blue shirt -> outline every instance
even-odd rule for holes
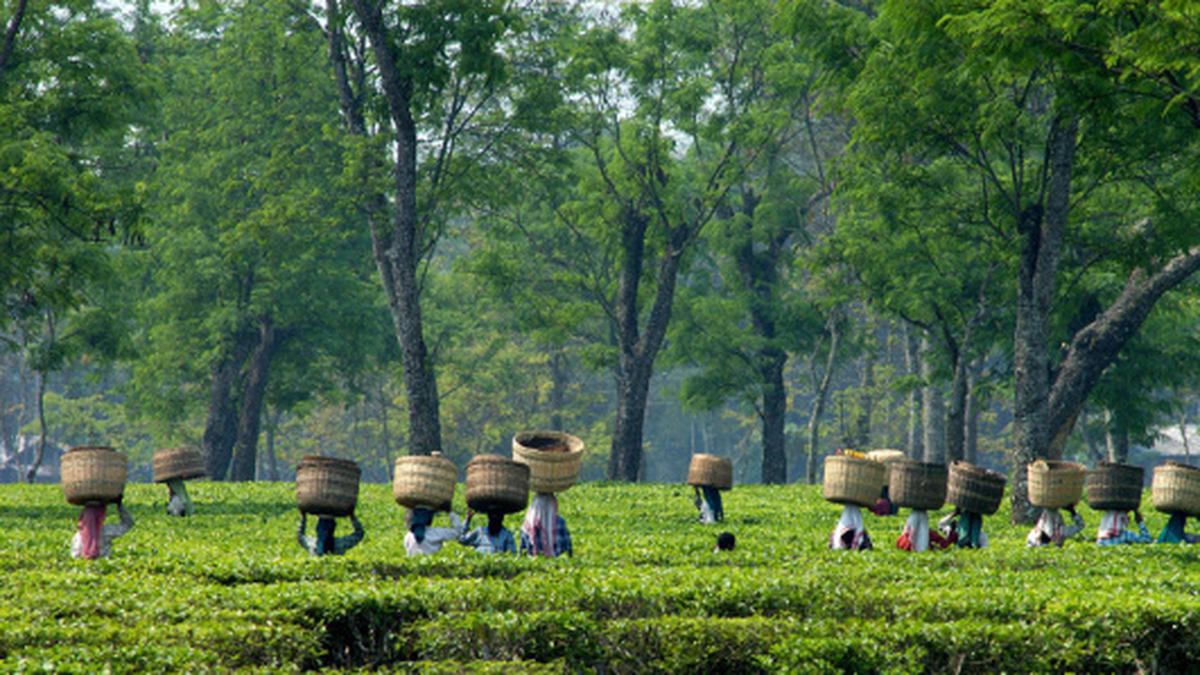
[[[561,516],[557,516],[555,528],[554,555],[556,557],[565,554],[573,556],[572,544],[570,535],[564,520]],[[520,543],[520,553],[525,554],[537,555],[535,547],[526,532],[522,529]],[[535,540],[541,538],[540,527],[534,531]]]
[[[1143,521],[1137,523],[1140,532],[1136,533],[1129,529],[1123,529],[1116,537],[1098,538],[1097,542],[1099,546],[1109,546],[1125,544],[1139,544],[1151,542],[1151,537]]]
[[[499,534],[494,537],[489,534],[487,526],[481,526],[463,535],[460,539],[460,543],[475,548],[478,552],[487,554],[496,553],[516,553],[516,546],[512,535],[507,528],[501,528]]]

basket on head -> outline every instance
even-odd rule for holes
[[[1086,491],[1088,504],[1092,509],[1104,511],[1108,510],[1125,512],[1138,509],[1141,501],[1144,477],[1144,470],[1139,466],[1101,461],[1098,466],[1088,471],[1086,481]]]
[[[984,515],[994,514],[999,508],[1003,495],[1006,480],[1004,476],[993,471],[957,459],[950,465],[947,486],[946,501],[962,511]]]
[[[1152,480],[1152,501],[1157,510],[1167,513],[1182,513],[1192,516],[1200,516],[1200,469],[1189,465],[1169,461],[1154,469]]]
[[[339,517],[352,515],[356,507],[361,471],[354,461],[318,456],[304,456],[298,465],[296,473],[296,492],[298,507],[301,512],[320,516]]]
[[[946,498],[948,474],[946,465],[919,462],[912,460],[904,459],[892,462],[888,465],[889,485],[889,497],[897,506],[927,511],[940,509]]]
[[[61,477],[64,494],[69,504],[78,505],[104,504],[116,501],[122,496],[127,477],[127,460],[125,454],[114,451],[112,447],[89,446],[81,446],[70,449],[61,459]]]
[[[732,488],[733,482],[733,472],[732,463],[730,459],[709,454],[698,453],[693,455],[690,462],[687,480],[688,485],[700,487],[704,486],[713,487],[719,490],[728,490]]]
[[[873,460],[845,455],[830,455],[824,459],[823,498],[834,503],[852,504],[869,507],[874,505],[881,494],[886,472],[884,464]]]
[[[404,456],[397,459],[394,466],[393,489],[393,497],[398,504],[410,508],[425,508],[433,510],[443,510],[448,508],[452,500],[457,479],[457,470],[453,462],[439,454],[430,456]]]
[[[171,449],[164,449],[155,452],[152,459],[153,481],[159,483],[175,479],[187,480],[202,477],[206,474],[206,470],[203,457],[199,450],[192,448],[183,447]]]
[[[485,513],[513,513],[523,510],[528,504],[530,470],[528,466],[497,455],[484,454],[474,457],[466,466],[466,499],[469,509]]]
[[[557,493],[570,488],[577,480],[581,468],[585,445],[579,438],[566,433],[554,431],[529,431],[516,434],[512,440],[513,459],[530,467],[530,489],[537,493]]]
[[[1029,502],[1034,506],[1055,509],[1076,505],[1080,500],[1086,475],[1084,467],[1078,463],[1043,459],[1038,459],[1027,466]]]
[[[869,459],[880,462],[888,466],[894,462],[907,459],[907,455],[903,451],[895,449],[877,449],[866,452],[867,459]],[[885,471],[884,481],[884,485],[888,487],[890,478],[889,472]]]

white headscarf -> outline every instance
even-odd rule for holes
[[[833,549],[848,549],[856,550],[860,548],[866,535],[864,522],[859,505],[846,504],[835,528],[831,536],[830,545]],[[847,532],[854,532],[848,548],[843,538]]]
[[[1101,540],[1118,537],[1129,525],[1128,514],[1124,512],[1108,510],[1104,512],[1101,519],[1098,531],[1097,539]]]
[[[929,519],[926,511],[914,509],[909,516],[906,521],[903,532],[908,534],[912,547],[912,551],[917,552],[927,551],[929,546]]]
[[[527,511],[521,530],[526,536],[532,545],[534,554],[550,557],[554,557],[555,531],[558,514],[558,508],[556,495],[547,493],[537,493]],[[541,536],[540,542],[538,538],[539,532]]]
[[[1064,538],[1064,522],[1061,514],[1058,509],[1044,508],[1034,527],[1027,536],[1027,546],[1039,546],[1049,544],[1061,546]],[[1043,535],[1049,540],[1047,543],[1042,540]]]

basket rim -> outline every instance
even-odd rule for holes
[[[532,454],[539,457],[559,457],[563,456],[572,457],[578,456],[586,450],[586,446],[580,438],[567,432],[548,430],[529,430],[515,433],[512,439],[512,445],[514,454],[519,446],[523,454]],[[524,445],[523,441],[535,436],[545,436],[559,439],[567,445],[567,451],[548,451]]]

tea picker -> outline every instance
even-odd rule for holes
[[[439,551],[445,542],[459,540],[463,529],[459,517],[450,511],[457,479],[457,470],[454,463],[439,453],[428,456],[409,456],[397,458],[394,466],[393,497],[398,504],[409,509],[407,517],[409,531],[403,539],[408,556],[433,554]],[[438,511],[448,511],[451,527],[432,527],[432,521]]]
[[[1161,512],[1170,514],[1169,520],[1157,538],[1156,543],[1200,543],[1200,535],[1185,533],[1187,517],[1200,515],[1200,469],[1186,464],[1168,461],[1154,470],[1151,489],[1154,507]]]
[[[109,556],[112,542],[132,529],[134,521],[123,505],[123,492],[127,474],[126,456],[108,447],[76,447],[68,451],[61,459],[61,471],[64,494],[69,503],[84,507],[77,522],[77,530],[71,542],[71,557],[91,560]],[[104,525],[108,503],[116,503],[120,520],[118,524]]]
[[[1006,480],[1001,474],[957,459],[950,465],[947,484],[946,501],[955,507],[954,511],[939,522],[939,529],[958,546],[964,548],[982,548],[987,546],[988,540],[983,530],[983,516],[994,514],[1000,506]]]
[[[887,466],[891,496],[896,506],[913,509],[897,541],[898,549],[916,552],[923,552],[929,549],[931,543],[939,548],[946,548],[953,542],[953,538],[942,537],[936,532],[931,532],[929,526],[928,511],[940,509],[946,498],[948,471],[944,464],[924,463],[906,459],[891,461]]]
[[[882,487],[880,495],[870,509],[873,514],[879,516],[897,515],[899,507],[890,493],[890,472],[886,469],[890,469],[891,464],[897,461],[908,459],[904,452],[896,449],[876,449],[866,453],[867,458],[885,464],[885,482]]]
[[[155,483],[166,483],[169,497],[167,508],[168,516],[191,516],[194,512],[193,505],[185,486],[185,480],[203,477],[206,472],[202,455],[197,449],[187,447],[161,450],[154,453],[152,461],[153,479]]]
[[[868,459],[863,453],[847,450],[840,450],[824,459],[823,495],[826,500],[843,505],[842,514],[830,537],[830,548],[837,550],[866,550],[871,548],[871,542],[862,517],[861,508],[870,508],[880,496],[885,478],[885,467],[883,463]]]
[[[695,504],[699,511],[699,521],[708,524],[724,521],[723,505],[720,491],[732,489],[733,479],[732,463],[730,459],[702,453],[693,455],[690,462],[687,483],[693,487],[695,492]]]
[[[536,556],[557,557],[564,554],[573,555],[572,541],[565,521],[559,512],[556,494],[570,488],[578,479],[585,447],[580,439],[567,433],[552,431],[532,431],[515,434],[512,444],[514,460],[530,467],[530,488],[535,494],[521,527],[520,542],[520,553]]]
[[[342,555],[361,542],[364,537],[364,529],[354,513],[356,507],[361,470],[354,461],[316,456],[303,457],[297,467],[296,480],[297,501],[301,516],[297,536],[299,546],[314,556],[333,555]],[[349,517],[354,530],[349,536],[335,537],[336,521],[338,517]],[[316,515],[318,519],[313,538],[306,535],[308,514]]]
[[[1086,491],[1089,507],[1103,512],[1097,534],[1097,543],[1102,546],[1145,543],[1152,541],[1139,509],[1142,491],[1144,472],[1141,467],[1117,463],[1101,462],[1098,466],[1088,472],[1086,480]],[[1130,528],[1128,514],[1133,511],[1139,531],[1135,532]]]
[[[1039,459],[1027,466],[1029,499],[1031,504],[1042,509],[1040,516],[1027,537],[1026,544],[1032,548],[1051,545],[1061,547],[1066,540],[1084,529],[1085,525],[1081,516],[1076,512],[1075,507],[1081,497],[1085,476],[1084,467],[1072,462]],[[1072,517],[1072,525],[1066,525],[1059,510],[1065,508]]]
[[[514,537],[502,524],[506,514],[518,512],[526,507],[528,501],[530,469],[527,465],[496,455],[485,454],[477,456],[468,463],[466,471],[466,499],[469,510],[460,543],[473,548],[480,553],[517,553]],[[471,531],[470,524],[475,511],[487,514],[488,524]]]

